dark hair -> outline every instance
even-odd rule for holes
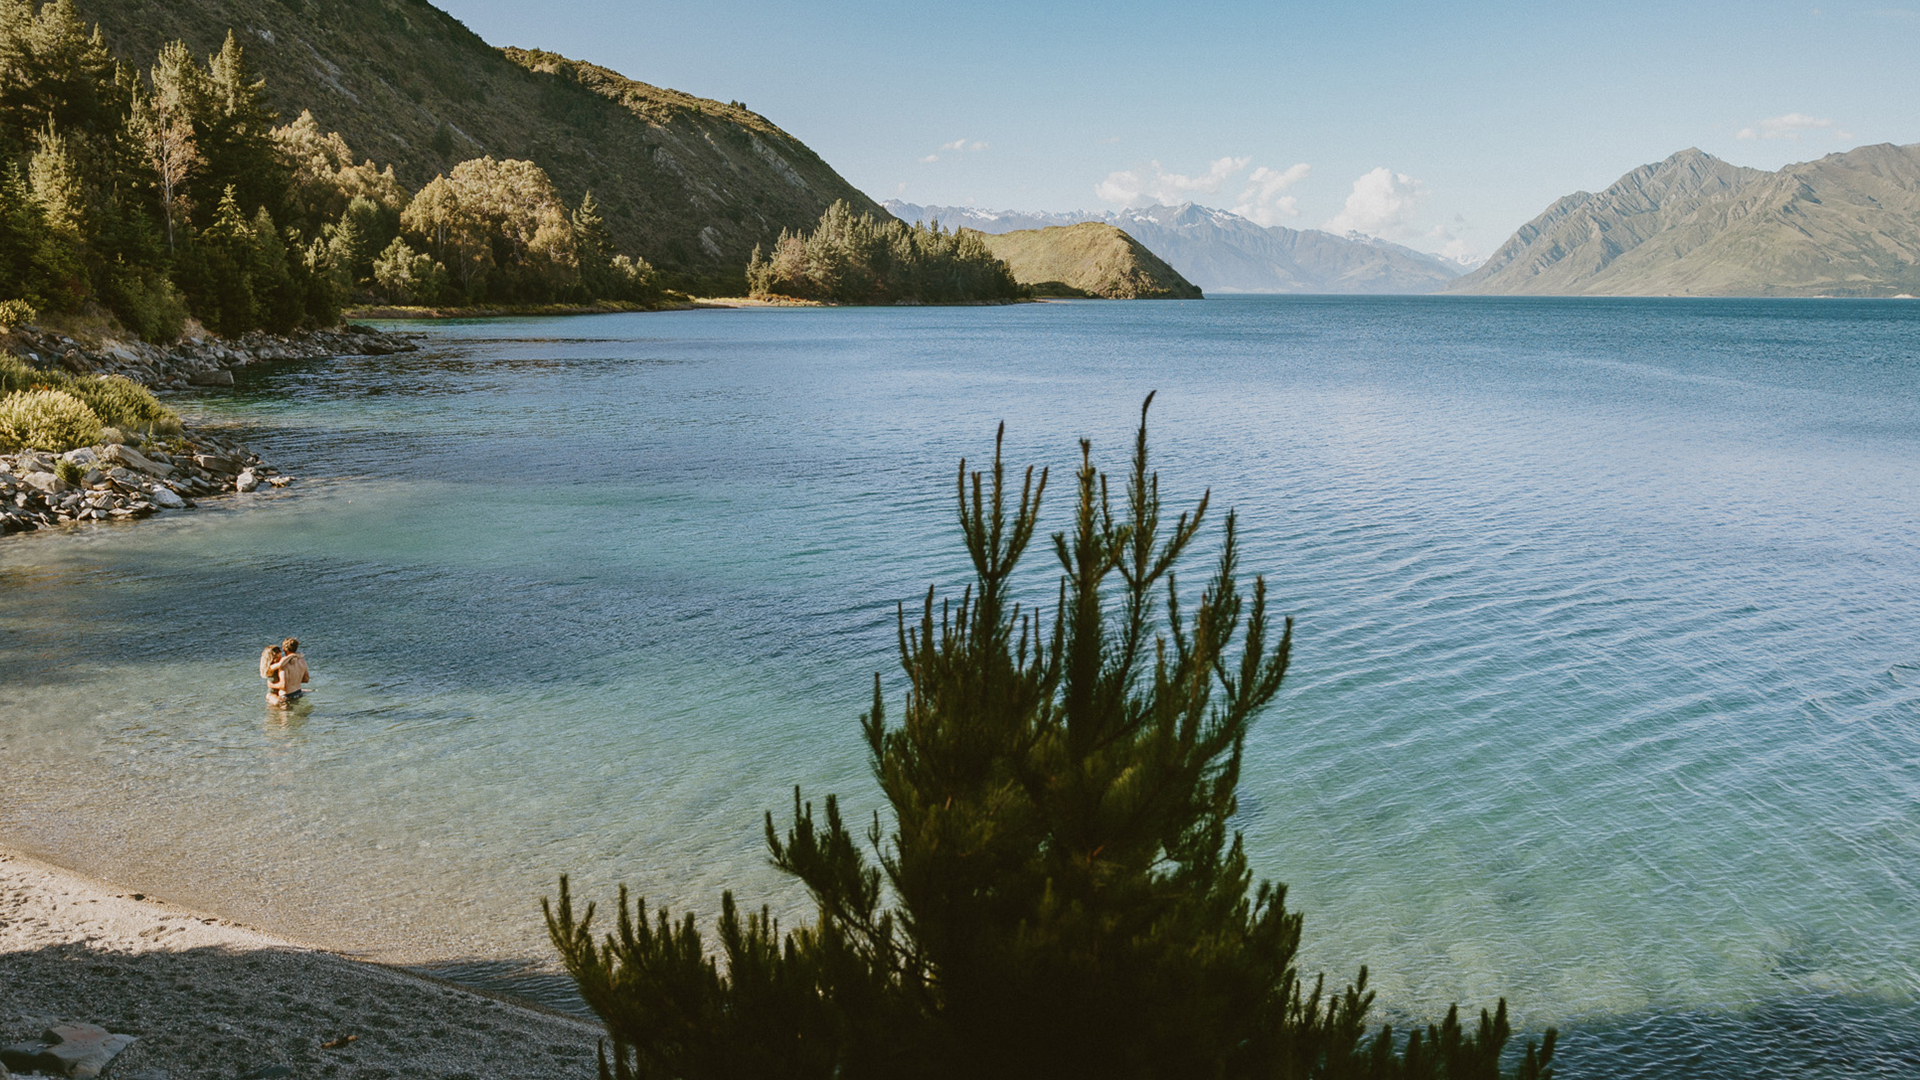
[[[299,643],[296,638],[289,637],[284,641],[283,646],[286,652],[298,652]]]

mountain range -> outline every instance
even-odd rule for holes
[[[1260,226],[1244,217],[1191,203],[1104,212],[1037,213],[920,205],[891,200],[882,205],[908,222],[938,219],[945,226],[970,228],[992,234],[1093,221],[1116,226],[1145,246],[1193,284],[1210,293],[1429,293],[1438,291],[1466,271],[1459,263],[1357,233],[1342,236],[1322,231]]]
[[[1485,294],[1739,296],[1887,296],[1920,294],[1920,145],[1877,144],[1787,166],[1774,172],[1736,166],[1694,148],[1631,171],[1601,193],[1576,192],[1559,200],[1517,232],[1482,267],[1452,283],[1450,291]]]
[[[403,183],[414,189],[461,161],[483,155],[531,160],[546,169],[569,204],[592,190],[618,249],[643,257],[701,291],[737,291],[752,248],[774,241],[782,229],[809,229],[835,199],[878,216],[880,208],[798,140],[740,102],[720,103],[634,81],[606,69],[541,51],[495,48],[426,0],[79,0],[80,15],[98,25],[107,43],[122,58],[144,69],[164,43],[180,39],[201,56],[211,54],[232,29],[286,121],[310,109],[324,131],[339,131],[357,155],[394,168]]]

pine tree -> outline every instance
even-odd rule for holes
[[[291,174],[272,135],[276,114],[268,105],[265,80],[257,75],[230,29],[220,51],[207,59],[205,109],[196,119],[196,132],[206,163],[201,184],[203,193],[222,192],[231,186],[243,211],[250,214],[263,206],[278,217],[284,214]]]
[[[223,194],[210,225],[196,237],[195,248],[206,265],[199,295],[190,294],[195,312],[209,327],[224,335],[236,336],[258,326],[258,300],[254,287],[254,274],[258,256],[255,236],[248,217],[241,209],[233,187],[229,187]]]
[[[764,911],[742,921],[729,893],[718,928],[725,969],[708,956],[694,922],[620,901],[617,932],[596,943],[590,906],[576,919],[566,879],[547,917],[551,936],[586,1001],[606,1023],[615,1051],[602,1076],[695,1080],[741,1075],[824,1077],[1378,1078],[1492,1080],[1509,1033],[1504,1002],[1469,1032],[1456,1014],[1399,1044],[1389,1028],[1368,1036],[1366,970],[1341,993],[1304,985],[1295,964],[1303,920],[1285,908],[1285,887],[1255,882],[1232,818],[1247,729],[1282,686],[1291,654],[1292,622],[1269,616],[1264,580],[1239,588],[1236,517],[1226,515],[1218,559],[1197,600],[1185,606],[1174,575],[1207,518],[1209,498],[1168,523],[1149,461],[1144,410],[1119,508],[1083,440],[1072,528],[1052,537],[1061,575],[1051,624],[1014,602],[1014,575],[1036,531],[1048,474],[1028,470],[1016,493],[997,450],[991,470],[959,473],[957,511],[975,582],[956,602],[938,604],[930,589],[912,626],[902,610],[898,642],[908,688],[901,723],[887,722],[879,676],[862,730],[893,824],[868,828],[869,860],[829,795],[819,818],[796,790],[792,823],[782,837],[768,814],[766,836],[774,864],[806,885],[816,904],[816,924],[782,936]],[[1542,1048],[1528,1047],[1519,1075],[1547,1077],[1553,1033]]]
[[[581,281],[593,298],[612,296],[616,288],[611,272],[613,253],[611,241],[597,201],[589,189],[583,195],[580,205],[571,215],[575,249],[579,263]]]

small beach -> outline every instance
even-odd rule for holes
[[[33,1039],[54,1024],[89,1023],[138,1037],[110,1066],[109,1077],[179,1080],[261,1074],[352,1078],[577,1077],[591,1075],[599,1027],[589,1022],[476,993],[409,972],[322,951],[0,848],[0,1044]]]

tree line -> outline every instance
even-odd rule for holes
[[[148,341],[176,338],[190,316],[220,334],[333,325],[343,304],[368,301],[429,304],[575,302],[599,299],[646,300],[660,291],[645,261],[615,252],[591,193],[569,209],[543,170],[530,162],[484,158],[465,162],[413,194],[371,161],[356,162],[341,135],[324,132],[308,111],[281,127],[266,86],[232,33],[204,63],[179,41],[163,47],[144,73],[111,54],[97,27],[89,31],[70,0],[0,0],[0,301],[38,311],[70,313],[102,309]]]
[[[776,296],[854,304],[941,303],[1014,300],[1027,294],[1005,263],[995,257],[978,234],[968,230],[945,231],[936,223],[909,225],[891,217],[881,222],[866,214],[856,215],[848,203],[838,200],[823,213],[816,228],[808,234],[783,230],[769,253],[756,246],[746,271],[750,292],[757,297]]]

